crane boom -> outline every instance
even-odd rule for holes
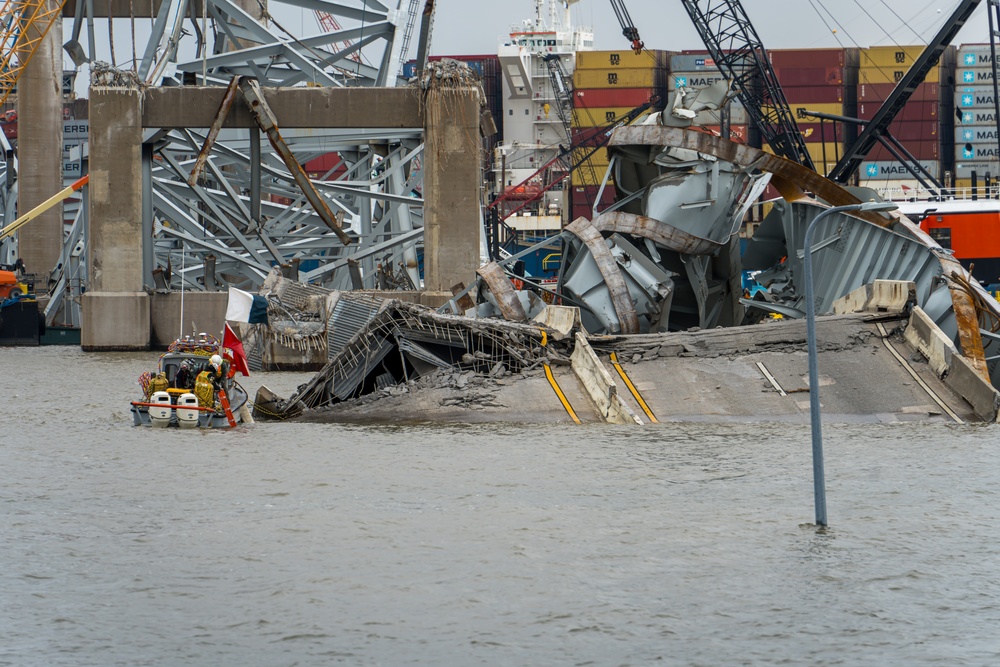
[[[641,40],[637,29],[631,19],[623,0],[611,0],[611,3],[622,30],[623,34],[630,42],[634,53],[638,56],[642,51],[645,45]]]
[[[61,14],[65,0],[49,5],[43,0],[5,0],[0,8],[0,78],[0,104],[6,101],[24,70],[40,44]]]
[[[771,65],[765,49],[739,0],[680,0],[684,6],[721,73],[730,80],[749,117],[759,130],[763,138],[776,154],[812,169],[814,166],[792,112]]]

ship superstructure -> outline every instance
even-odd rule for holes
[[[524,193],[508,193],[509,198],[525,200],[555,181],[562,181],[520,214],[506,220],[513,227],[535,230],[560,228],[564,205],[568,204],[565,163],[554,160],[570,146],[568,119],[563,112],[570,90],[577,52],[593,50],[593,32],[590,27],[572,25],[570,9],[578,0],[535,0],[535,16],[512,26],[508,37],[503,39],[498,51],[503,76],[504,110],[502,119],[504,140],[494,151],[494,193],[499,194],[506,189],[520,186]]]

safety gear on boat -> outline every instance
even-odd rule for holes
[[[215,403],[215,388],[212,379],[212,373],[209,371],[203,371],[198,374],[195,382],[194,393],[198,397],[198,402],[201,407],[214,407]]]
[[[163,372],[159,372],[151,379],[147,388],[147,397],[151,396],[153,393],[166,391],[169,386],[168,380]]]

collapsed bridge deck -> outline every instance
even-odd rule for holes
[[[588,341],[615,382],[619,396],[644,423],[676,421],[810,423],[805,321],[781,321],[756,326],[651,335],[591,337]],[[821,402],[825,421],[844,423],[980,420],[973,406],[937,375],[925,359],[904,341],[900,333],[908,320],[898,315],[854,314],[820,318],[818,329]],[[299,419],[317,422],[500,422],[573,423],[540,368],[500,376],[446,368],[411,382],[387,387],[359,397],[308,410]],[[582,423],[601,423],[605,419],[570,366],[553,364],[553,376]],[[610,359],[614,352],[641,402],[632,393]]]

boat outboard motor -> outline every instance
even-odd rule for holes
[[[178,398],[176,410],[178,425],[182,428],[196,428],[199,424],[199,405],[197,396],[192,393],[184,393]]]
[[[173,408],[170,395],[167,391],[156,391],[151,396],[149,402],[156,405],[148,406],[148,413],[153,427],[166,427],[170,425]]]

